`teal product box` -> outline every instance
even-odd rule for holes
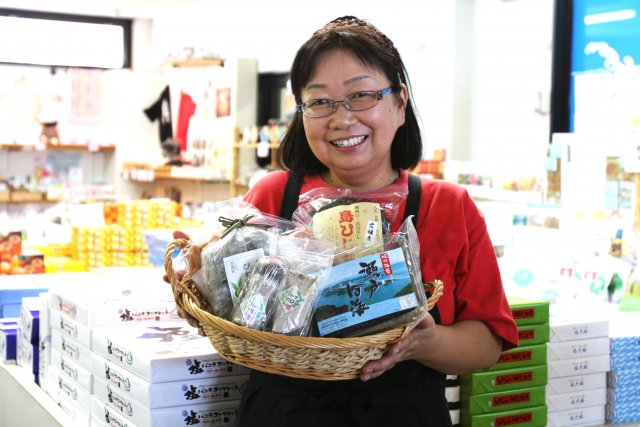
[[[487,370],[496,370],[514,368],[524,366],[541,365],[547,363],[547,353],[546,344],[540,344],[536,345],[519,347],[502,352],[496,364]]]
[[[540,324],[530,324],[518,326],[519,346],[526,346],[545,343],[549,342],[550,334],[550,326],[548,322]]]
[[[540,406],[528,407],[510,411],[499,412],[487,414],[472,415],[463,413],[460,420],[460,427],[486,427],[509,426],[532,427],[545,427],[547,424],[547,408],[545,404]]]
[[[640,406],[634,402],[621,402],[617,403],[608,403],[605,407],[605,419],[608,424],[619,424],[636,422],[640,421]]]
[[[640,369],[640,353],[628,352],[612,352],[611,355],[611,371],[624,370],[635,370]]]
[[[627,369],[623,370],[619,370],[611,371],[607,372],[607,387],[611,388],[624,387],[636,387],[640,390],[640,369]]]
[[[543,405],[545,404],[545,386],[505,391],[500,392],[475,395],[471,395],[464,393],[460,395],[461,412],[472,415],[484,414],[488,413],[508,411],[528,407]]]
[[[549,309],[550,305],[549,301],[541,300],[533,300],[525,298],[512,296],[507,296],[514,320],[518,326],[534,324],[549,323]]]
[[[481,394],[535,387],[546,385],[548,380],[548,373],[546,364],[538,365],[501,370],[485,371],[481,371],[459,376],[460,387],[462,393],[473,394]]]

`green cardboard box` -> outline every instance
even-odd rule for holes
[[[519,347],[532,345],[545,343],[549,342],[550,338],[550,325],[547,321],[547,323],[537,324],[531,324],[518,326]]]
[[[499,427],[508,426],[531,427],[545,427],[547,424],[547,409],[546,405],[523,408],[516,410],[477,415],[463,414],[460,420],[460,427]]]
[[[548,372],[546,364],[501,370],[485,371],[476,372],[458,377],[461,393],[472,394],[478,394],[491,393],[532,387],[545,386],[548,382]]]
[[[521,297],[507,296],[508,301],[515,321],[518,326],[525,325],[547,323],[549,322],[549,301],[541,300],[532,300]]]
[[[473,415],[509,411],[528,407],[544,405],[546,402],[545,386],[535,387],[491,393],[472,395],[464,393],[460,395],[461,412]]]
[[[547,360],[547,343],[520,347],[502,352],[497,363],[486,370],[494,370],[514,368],[525,366],[530,366],[546,364]]]

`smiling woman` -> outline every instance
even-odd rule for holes
[[[131,20],[124,19],[89,17],[73,15],[20,11],[9,9],[0,9],[0,40],[11,40],[11,43],[0,43],[0,62],[9,63],[42,65],[84,67],[114,69],[130,67],[131,37]]]

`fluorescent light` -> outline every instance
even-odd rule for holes
[[[625,9],[616,11],[600,13],[588,15],[584,17],[584,25],[591,25],[611,22],[627,20],[634,19],[636,16],[636,11],[633,9]]]

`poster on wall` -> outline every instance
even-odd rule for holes
[[[231,90],[228,86],[224,88],[216,88],[216,117],[226,117],[230,116],[231,110]]]

